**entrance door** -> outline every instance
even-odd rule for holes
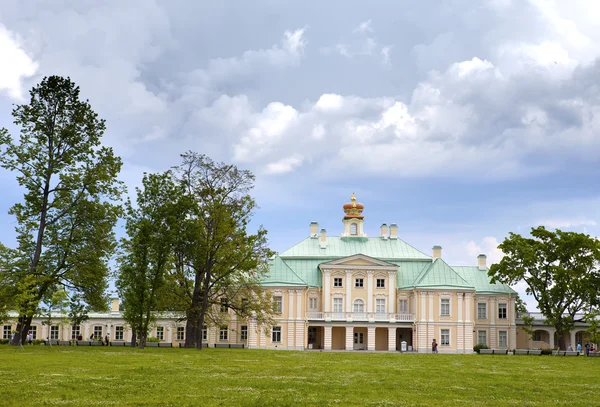
[[[364,333],[362,332],[355,332],[354,335],[354,344],[353,349],[356,350],[363,350],[365,349],[364,338]]]
[[[318,334],[318,332],[317,327],[308,327],[308,345],[309,349],[315,349],[319,347]]]

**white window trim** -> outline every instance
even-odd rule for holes
[[[274,327],[272,328],[271,337],[271,343],[282,343],[283,340],[282,335],[282,329],[279,325],[278,327]],[[278,332],[279,334],[279,339],[278,341],[274,340],[274,336],[275,332]],[[277,329],[277,331],[274,330]]]
[[[376,313],[380,315],[383,314],[387,313],[387,302],[386,298],[376,298],[375,301],[375,309]],[[383,311],[378,313],[377,308],[379,306],[378,301],[383,301]]]
[[[498,320],[504,320],[508,319],[508,303],[504,302],[500,303],[498,303],[497,308],[497,314]],[[505,317],[500,318],[500,313],[501,305],[504,305],[505,313]]]
[[[488,315],[488,309],[487,302],[479,301],[477,304],[477,319],[488,319],[487,317]],[[479,305],[483,305],[485,306],[485,310],[484,317],[482,318],[479,315]]]
[[[355,277],[354,280],[354,288],[359,289],[364,289],[365,284],[364,277]],[[362,285],[360,286],[357,285],[358,280],[362,280]]]
[[[228,327],[219,327],[219,341],[222,342],[228,342],[229,340],[229,331]],[[223,331],[225,334],[226,335],[222,335]],[[224,338],[222,337],[224,336]]]
[[[376,277],[375,280],[375,288],[381,290],[385,290],[387,287],[386,278],[380,277]],[[379,287],[378,285],[378,281],[380,280],[383,280],[383,287]]]
[[[342,277],[335,276],[334,275],[332,284],[333,288],[344,288],[344,278]],[[336,283],[336,279],[339,279],[341,281],[341,285],[337,286]]]
[[[498,347],[501,348],[507,348],[508,346],[508,331],[506,330],[499,330],[498,333],[498,339],[497,337],[498,343]],[[501,345],[500,340],[500,335],[503,331],[505,333],[506,343],[503,345]]]
[[[440,317],[445,317],[447,318],[452,316],[452,311],[451,313],[452,305],[452,298],[449,296],[441,296],[439,301],[440,311]],[[442,311],[442,301],[444,300],[448,300],[448,314],[443,314]]]
[[[450,347],[451,345],[451,329],[449,328],[440,328],[439,335],[439,346]],[[443,344],[442,341],[442,331],[446,331],[447,329],[448,333],[448,344]]]
[[[353,305],[352,312],[361,313],[365,313],[365,311],[366,305],[364,300],[360,298],[356,298],[358,299],[354,299],[352,305]],[[362,303],[362,311],[355,311],[355,305],[357,305],[359,301]]]
[[[481,330],[477,330],[477,343],[475,344],[481,344],[479,340],[479,337],[480,333],[484,333],[485,335],[485,343],[481,345],[488,345],[488,334],[487,330],[483,330],[479,329]]]

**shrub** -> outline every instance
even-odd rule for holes
[[[159,341],[161,340],[156,337],[147,337],[146,342],[161,342]]]
[[[552,355],[553,350],[551,349],[542,349],[541,354],[542,355]]]
[[[0,339],[0,344],[7,344],[9,343],[9,339]]]
[[[474,351],[479,354],[481,349],[488,349],[490,348],[486,345],[482,344],[478,344],[473,347],[473,349]]]

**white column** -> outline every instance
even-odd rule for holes
[[[512,326],[516,325],[516,309],[515,311],[516,303],[516,298],[514,297],[510,297],[509,300],[508,308],[507,312],[511,327]]]
[[[367,346],[367,350],[373,351],[374,349],[375,351],[375,327],[368,327],[368,333]]]
[[[391,313],[395,313],[396,293],[396,278],[395,280],[396,273],[394,272],[388,272],[388,281],[389,289],[388,298],[389,296],[388,305],[388,312]]]
[[[290,349],[295,346],[294,323],[291,321],[294,319],[294,315],[295,307],[294,308],[295,290],[293,289],[288,289],[288,316],[287,321],[288,319],[287,326],[287,348]]]
[[[472,309],[474,303],[471,300],[471,293],[466,293],[465,296],[465,322],[467,322],[467,323],[471,322],[471,307]]]
[[[295,349],[304,349],[307,345],[307,341],[305,337],[305,330],[304,317],[305,313],[304,313],[302,308],[303,290],[296,290],[296,312],[295,335]],[[306,304],[303,305],[306,307]]]
[[[373,271],[367,271],[367,277],[368,275],[367,282],[367,312],[371,313],[374,312],[373,305]]]
[[[323,291],[323,308],[324,312],[330,312],[331,308],[331,297],[330,292],[331,274],[331,270],[326,269],[324,272]]]
[[[461,323],[463,322],[463,293],[457,293],[457,312],[458,322]]]
[[[348,312],[352,312],[352,293],[351,295],[352,289],[352,271],[350,270],[346,270],[346,284],[345,282],[346,290],[346,306],[345,311]]]
[[[434,293],[432,292],[428,292],[429,304],[429,310],[428,314],[429,316],[428,320],[429,322],[433,322],[433,318],[434,316],[433,312],[434,308]]]
[[[427,311],[426,302],[426,292],[420,292],[421,302],[421,309],[419,315],[420,313],[420,321],[426,321],[426,309]]]
[[[345,329],[346,334],[345,339],[345,349],[348,350],[353,350],[353,334],[354,334],[352,326],[346,326]]]
[[[388,327],[388,351],[396,351],[396,327]]]
[[[576,351],[576,333],[574,329],[570,331],[570,345],[571,345],[573,350]]]
[[[497,309],[495,305],[495,297],[491,296],[489,298],[489,310],[488,308],[489,315],[488,315],[490,322],[491,325],[495,325],[495,318],[497,311]]]
[[[549,334],[549,340],[550,348],[553,349],[554,349],[555,344],[554,339],[555,330],[553,328]]]
[[[465,347],[465,337],[466,333],[465,331],[465,327],[463,323],[463,293],[458,292],[457,295],[457,316],[458,320],[457,333],[457,351],[464,351]]]
[[[330,326],[325,326],[324,329],[324,349],[327,350],[331,350],[332,348],[332,327]]]
[[[248,321],[248,335],[247,344],[248,348],[257,348],[258,344],[258,336],[256,320],[254,318],[250,318]]]

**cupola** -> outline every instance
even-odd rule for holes
[[[364,204],[356,202],[356,196],[353,192],[350,202],[344,204],[343,208],[345,215],[343,218],[344,228],[344,233],[341,235],[344,237],[366,237],[363,231],[364,216],[362,214],[364,208]]]

